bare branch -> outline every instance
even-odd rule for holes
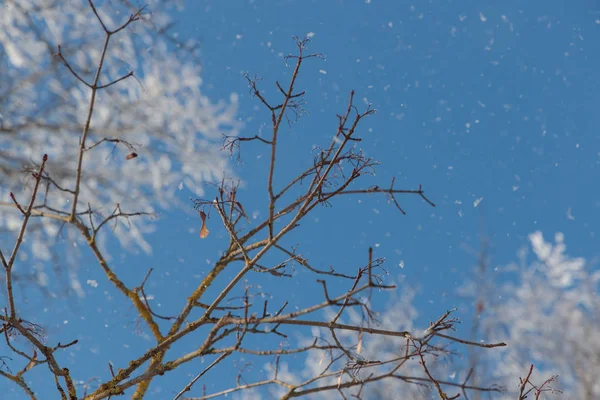
[[[211,369],[231,354],[231,352],[227,352],[222,354],[207,367],[203,371],[197,375],[175,396],[173,400],[176,400],[182,397],[185,392],[189,391],[194,384],[205,374]]]
[[[24,218],[20,229],[11,255],[7,262],[2,254],[2,262],[5,268],[7,296],[9,301],[10,318],[16,318],[16,310],[14,300],[12,282],[12,269],[15,262],[21,245],[23,240],[36,198],[40,182],[48,156],[44,154],[40,167],[37,173],[33,174],[35,182],[32,194],[26,212],[20,205],[12,192],[10,196],[16,206],[24,216]]]

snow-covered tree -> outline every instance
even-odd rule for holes
[[[479,355],[475,367],[476,375],[502,384],[507,390],[501,399],[515,399],[519,390],[519,382],[515,377],[525,377],[531,364],[534,368],[530,381],[539,387],[555,375],[559,376],[544,387],[546,396],[551,399],[552,388],[563,390],[559,398],[590,400],[600,398],[600,383],[597,378],[600,372],[600,271],[591,263],[580,257],[572,257],[567,254],[563,233],[556,233],[553,243],[545,240],[539,231],[529,235],[533,258],[525,248],[519,254],[520,262],[482,272],[478,282],[461,289],[462,294],[475,296],[478,310],[476,337],[488,340],[503,340],[509,345],[493,353],[488,352]]]
[[[93,212],[91,216],[95,224],[112,213],[118,203],[123,213],[136,212],[152,213],[177,204],[176,190],[185,188],[197,195],[202,195],[202,182],[219,180],[227,170],[227,153],[219,151],[222,134],[236,136],[239,126],[236,119],[237,99],[235,93],[226,101],[210,99],[203,92],[199,51],[195,43],[178,41],[168,11],[180,4],[174,1],[156,1],[140,10],[138,3],[125,0],[107,2],[93,9],[88,1],[6,0],[0,13],[0,202],[0,229],[15,230],[20,224],[20,216],[9,200],[9,192],[21,193],[32,184],[30,172],[36,169],[35,163],[45,152],[54,162],[48,165],[42,185],[49,190],[43,202],[46,212]],[[53,219],[36,219],[29,232],[30,249],[38,259],[50,260],[61,224]],[[146,217],[117,223],[117,236],[123,245],[151,251],[144,235],[152,230],[152,221]],[[72,242],[78,240],[75,231],[60,231]],[[90,124],[83,145],[78,140],[89,119]],[[78,191],[76,209],[72,203],[74,189]],[[93,116],[89,100],[94,97]],[[125,25],[122,31],[106,34]],[[99,23],[95,13],[102,18],[104,26]],[[80,160],[80,146],[86,150]],[[83,168],[76,168],[81,160]]]
[[[567,255],[564,234],[555,234],[554,243],[545,240],[542,233],[538,231],[528,235],[532,253],[525,247],[518,254],[519,262],[489,270],[485,247],[481,255],[481,265],[474,279],[458,290],[461,295],[473,299],[473,315],[462,314],[473,323],[473,341],[506,342],[507,346],[490,351],[471,348],[466,352],[451,348],[435,357],[430,368],[443,381],[450,386],[471,385],[480,386],[485,382],[492,382],[488,392],[482,390],[468,393],[469,399],[487,399],[510,400],[527,398],[546,399],[592,400],[600,397],[600,384],[597,378],[600,373],[600,272],[594,263]],[[399,392],[412,399],[426,399],[439,398],[416,359],[411,359],[394,377],[364,388],[363,398],[396,399]],[[393,299],[379,317],[380,327],[401,327],[414,332],[417,328],[414,323],[419,314],[414,305],[415,290],[405,284],[400,285],[403,297]],[[398,339],[383,337],[366,338],[361,343],[361,355],[370,360],[379,360],[401,352],[406,346]],[[305,373],[308,377],[316,372],[323,361],[312,355],[307,360]],[[334,393],[320,394],[323,399],[337,398]],[[349,318],[358,320],[359,316],[354,312]],[[324,329],[318,335],[327,336]],[[421,379],[423,385],[413,385]],[[349,390],[345,393],[349,397],[353,392]]]

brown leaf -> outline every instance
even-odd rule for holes
[[[207,237],[209,233],[209,231],[206,227],[206,220],[207,214],[202,211],[199,212],[202,222],[202,225],[200,231],[200,238],[202,238],[202,239]]]
[[[23,375],[26,372],[30,370],[36,365],[37,357],[37,353],[35,349],[34,348],[33,355],[29,362],[22,371],[21,371],[16,375],[19,377]]]
[[[137,153],[133,152],[131,153],[126,156],[126,160],[130,160],[137,157],[138,155]]]
[[[356,352],[359,354],[361,353],[363,345],[363,333],[362,329],[359,333],[358,338],[358,343],[356,348]]]
[[[249,221],[247,222],[251,222],[244,210],[241,203],[236,201],[236,203],[238,207],[239,208],[242,215],[243,216]]]

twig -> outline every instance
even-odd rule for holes
[[[7,296],[9,301],[10,317],[12,318],[16,318],[16,312],[13,293],[12,282],[12,269],[24,237],[36,198],[39,185],[48,157],[45,153],[44,155],[40,167],[37,173],[33,174],[35,182],[29,204],[26,211],[20,206],[13,193],[11,191],[10,196],[16,206],[23,214],[24,218],[11,255],[7,262],[2,254],[2,262],[5,269],[6,279]]]
[[[205,374],[216,365],[220,363],[225,358],[232,354],[232,352],[227,352],[222,354],[207,367],[201,372],[197,375],[175,396],[173,400],[178,400],[185,392],[189,391],[194,384]]]

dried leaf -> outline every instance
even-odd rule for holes
[[[25,367],[18,375],[19,376],[33,368],[36,364],[37,358],[37,353],[35,349],[34,350],[33,355],[30,361]]]
[[[249,221],[247,222],[251,222],[244,210],[241,203],[236,201],[236,205],[237,205],[243,217],[244,217]]]
[[[138,155],[137,153],[133,152],[131,153],[126,156],[126,160],[130,160],[137,157]]]
[[[207,214],[202,211],[199,212],[202,223],[200,231],[200,238],[202,238],[202,239],[207,237],[209,233],[209,231],[206,226],[206,220]]]
[[[362,350],[363,344],[363,331],[360,331],[358,337],[358,342],[356,350],[357,353],[360,354]]]

